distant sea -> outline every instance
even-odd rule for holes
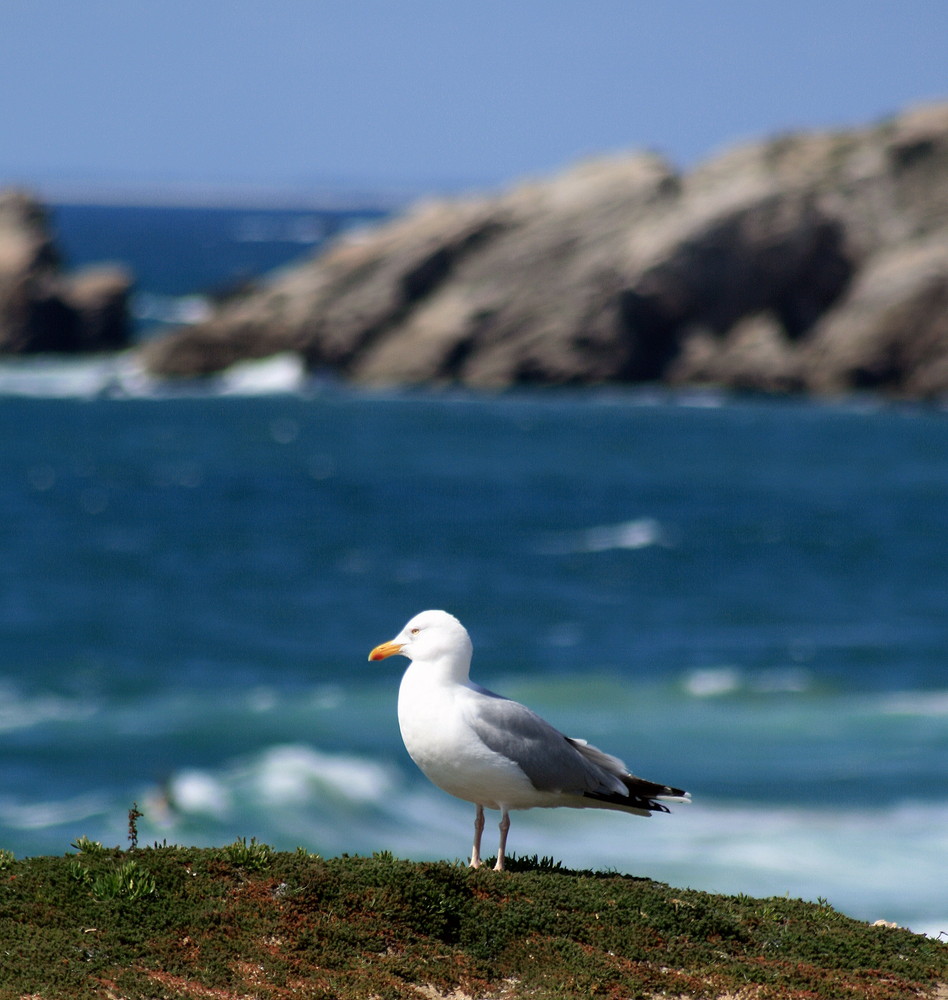
[[[610,812],[538,811],[514,814],[509,845],[513,853],[554,857],[570,867],[607,868],[710,891],[821,899],[857,918],[891,920],[934,936],[948,929],[948,417],[940,408],[887,405],[868,396],[824,403],[641,389],[512,392],[368,392],[307,378],[290,357],[243,367],[208,383],[183,387],[154,383],[121,356],[75,360],[48,358],[0,363],[3,486],[0,499],[0,846],[22,855],[65,852],[79,835],[124,845],[128,809],[138,803],[140,843],[222,844],[240,836],[329,855],[387,850],[412,858],[466,858],[474,810],[431,787],[401,747],[395,712],[400,660],[367,663],[367,652],[425,607],[444,607],[461,617],[475,639],[475,679],[531,705],[564,730],[623,757],[637,774],[690,789],[694,804],[647,820]],[[170,309],[317,248],[335,233],[372,222],[363,215],[62,207],[53,213],[69,260],[125,259],[140,276],[139,293]]]
[[[139,334],[205,315],[211,299],[231,293],[271,272],[314,253],[344,232],[380,221],[387,213],[382,209],[296,209],[237,207],[140,207],[124,205],[64,204],[52,206],[51,219],[66,266],[75,267],[106,261],[126,263],[138,280],[133,306]]]

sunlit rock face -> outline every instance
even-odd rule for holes
[[[683,175],[655,155],[639,154],[585,163],[551,179],[531,181],[495,195],[423,204],[372,231],[351,234],[248,297],[221,307],[209,320],[147,345],[144,361],[155,374],[184,375],[212,372],[241,360],[288,350],[300,352],[311,370],[328,370],[362,384],[454,383],[495,389],[520,384],[668,383],[678,385],[711,384],[757,391],[830,393],[863,388],[930,398],[948,392],[948,104],[918,108],[866,129],[784,136],[730,150]]]

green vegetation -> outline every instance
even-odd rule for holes
[[[81,838],[66,857],[0,858],[0,999],[58,1000],[192,998],[223,1000],[302,997],[350,1000],[438,997],[568,998],[739,997],[743,998],[896,1000],[933,995],[937,984],[948,982],[948,945],[901,930],[870,926],[842,916],[826,904],[779,898],[722,897],[617,874],[567,871],[550,859],[509,859],[510,872],[471,871],[460,864],[404,862],[389,855],[322,859],[301,849],[288,854],[245,839],[218,850],[161,845],[124,851]]]
[[[255,838],[251,838],[249,846],[244,838],[239,838],[231,844],[221,849],[219,856],[233,865],[246,871],[251,872],[261,871],[265,869],[273,862],[274,852],[269,845],[257,842]]]

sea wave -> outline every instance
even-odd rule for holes
[[[52,723],[75,722],[87,719],[97,710],[95,704],[88,700],[51,692],[26,693],[12,683],[0,679],[0,733],[27,729]]]
[[[334,814],[374,810],[376,804],[395,796],[399,783],[397,773],[370,759],[350,754],[330,754],[307,744],[274,744],[258,753],[217,770],[182,769],[161,785],[142,791],[146,817],[142,828],[154,825],[156,832],[191,831],[202,824],[208,829],[231,825],[240,819],[258,824],[262,815],[267,816],[268,835],[301,835],[307,831],[325,829],[326,818]]]
[[[212,301],[206,296],[195,294],[179,296],[142,292],[135,295],[133,299],[133,315],[136,321],[143,326],[157,325],[164,326],[175,326],[203,322],[210,318],[213,310]]]
[[[303,390],[307,382],[307,375],[301,356],[291,352],[285,352],[264,359],[238,363],[223,371],[218,378],[218,390],[221,395],[244,396],[267,395],[285,393],[296,393]]]
[[[599,553],[615,550],[635,550],[655,546],[669,546],[673,544],[672,533],[657,520],[651,517],[641,517],[613,524],[595,526],[576,532],[565,532],[548,538],[539,547],[540,553],[551,555]]]
[[[0,365],[0,396],[30,397],[44,399],[90,399],[110,395],[126,396],[148,394],[148,381],[130,355],[120,354],[75,359],[52,356],[4,360]]]
[[[814,680],[812,673],[806,669],[793,667],[771,668],[766,670],[750,671],[731,666],[696,668],[683,676],[681,686],[687,694],[696,698],[711,698],[743,692],[761,694],[800,693],[813,688]]]
[[[884,694],[875,699],[877,709],[881,714],[900,716],[912,716],[938,718],[948,718],[948,690],[930,690],[928,691],[901,691]]]
[[[6,827],[14,830],[35,831],[92,822],[94,827],[99,827],[112,810],[113,803],[107,794],[100,792],[91,792],[63,799],[52,800],[46,799],[24,800],[6,796],[0,798],[0,827]]]
[[[290,351],[259,360],[238,363],[207,379],[179,381],[156,378],[144,370],[133,351],[115,354],[81,358],[65,358],[53,355],[0,361],[0,396],[46,399],[180,399],[183,395],[248,397],[310,392],[314,385],[308,376],[301,358]]]

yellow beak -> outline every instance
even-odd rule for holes
[[[394,641],[390,641],[376,646],[369,654],[368,661],[377,661],[400,653],[403,645]]]

